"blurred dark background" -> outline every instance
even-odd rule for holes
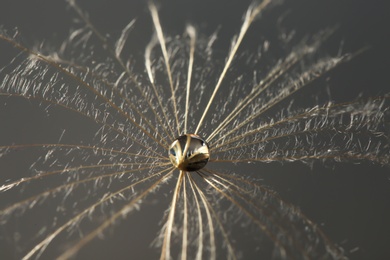
[[[275,190],[286,200],[299,207],[310,219],[319,224],[330,239],[345,249],[347,256],[351,259],[390,259],[390,191],[389,168],[364,162],[360,164],[341,163],[326,165],[315,163],[312,168],[297,162],[290,165],[269,164],[252,166],[235,166],[245,168],[245,172],[259,172],[264,184]],[[286,15],[285,30],[296,30],[296,34],[312,34],[322,29],[339,26],[329,43],[320,50],[326,54],[336,54],[342,45],[343,52],[354,52],[365,47],[370,47],[367,51],[328,74],[328,80],[321,86],[328,86],[335,101],[351,100],[362,93],[366,96],[378,96],[389,92],[390,44],[390,11],[388,1],[344,0],[291,0],[272,10],[264,21],[275,21],[269,18],[273,15]],[[40,0],[2,0],[0,4],[0,24],[7,30],[18,27],[24,42],[31,47],[44,40],[59,45],[73,26],[74,13],[64,1]],[[221,44],[221,50],[228,47],[231,35],[239,30],[242,16],[251,1],[187,1],[171,1],[162,4],[161,17],[164,28],[168,34],[177,34],[183,31],[185,24],[189,22],[198,25],[198,30],[209,36],[221,24],[220,37],[226,37],[226,45]],[[133,17],[137,17],[144,22],[150,18],[144,1],[122,1],[97,0],[80,3],[90,14],[95,25],[103,31],[119,33],[123,26]],[[42,134],[40,127],[42,115],[31,110],[33,106],[7,101],[7,106],[0,104],[0,145],[30,140]],[[108,242],[103,240],[101,250],[97,248],[96,252],[105,259],[105,252],[112,250]],[[2,159],[0,169],[7,169],[9,161]],[[0,58],[7,55],[3,50],[4,43],[0,43]],[[145,35],[151,35],[151,26],[145,27]],[[150,38],[146,37],[138,43],[142,47]],[[0,259],[10,258],[12,254],[4,256],[1,249]],[[147,207],[146,211],[153,215],[153,208]],[[14,125],[17,129],[6,128]],[[21,158],[12,158],[17,162]],[[125,256],[117,255],[113,258]]]

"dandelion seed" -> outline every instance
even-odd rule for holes
[[[243,15],[241,23],[232,28],[222,23],[219,30],[207,24],[184,24],[181,32],[172,32],[164,15],[164,7],[150,2],[108,34],[98,19],[112,13],[108,8],[100,16],[84,7],[81,1],[70,0],[66,3],[77,18],[66,40],[58,47],[42,44],[37,48],[21,42],[19,34],[0,28],[1,53],[6,53],[6,63],[0,69],[0,109],[11,106],[11,117],[20,119],[19,124],[0,111],[0,118],[13,123],[0,130],[0,153],[0,198],[1,252],[6,252],[6,258],[33,259],[107,258],[107,254],[114,258],[167,259],[343,259],[350,254],[357,254],[362,246],[354,243],[343,251],[340,238],[333,241],[302,211],[272,190],[264,177],[278,174],[261,163],[282,162],[290,173],[289,162],[313,163],[320,160],[326,166],[339,162],[368,163],[388,167],[390,160],[388,121],[389,94],[371,98],[360,98],[342,102],[329,101],[318,95],[318,99],[298,96],[307,89],[316,85],[332,71],[367,51],[366,45],[345,55],[339,49],[333,57],[321,51],[322,45],[336,34],[337,30],[324,28],[307,36],[300,35],[298,29],[288,33],[282,24],[290,4],[272,0],[255,1],[240,13],[233,12],[236,22]],[[279,183],[288,183],[297,175],[283,174]],[[23,122],[34,129],[18,134]],[[267,35],[268,27],[279,31],[277,37]],[[24,115],[20,114],[14,103],[22,106]],[[228,42],[223,36],[226,29],[230,32]],[[133,9],[122,8],[131,13]]]

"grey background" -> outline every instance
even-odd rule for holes
[[[390,239],[390,193],[389,168],[366,163],[355,165],[343,163],[324,166],[319,163],[310,168],[299,163],[288,165],[273,164],[237,167],[248,167],[240,170],[247,172],[258,172],[266,185],[273,188],[285,199],[300,207],[304,213],[321,226],[330,239],[344,247],[348,256],[352,259],[390,259],[390,250],[388,243]],[[362,93],[368,96],[381,95],[389,91],[390,46],[389,36],[390,12],[387,1],[341,0],[320,1],[285,1],[281,10],[294,13],[290,26],[302,34],[315,32],[326,27],[339,26],[332,43],[323,48],[324,53],[335,53],[341,41],[345,41],[344,48],[347,53],[369,45],[370,50],[330,73],[328,81],[334,100],[352,99]],[[7,28],[19,27],[24,40],[32,45],[42,40],[60,43],[68,31],[75,16],[63,1],[40,0],[22,1],[1,0],[0,5],[0,24]],[[161,18],[167,31],[173,34],[182,31],[186,22],[194,22],[208,35],[222,23],[221,37],[228,37],[239,28],[241,17],[248,5],[248,1],[167,1],[161,13]],[[41,129],[42,124],[52,128],[45,129],[55,135],[61,131],[61,127],[52,125],[54,121],[46,122],[43,115],[25,103],[13,103],[7,100],[7,106],[0,105],[0,144],[45,139]],[[148,17],[144,1],[110,1],[87,1],[82,5],[90,13],[95,25],[105,31],[119,29],[134,16]],[[129,241],[120,240],[122,233],[126,233],[126,227],[115,229],[120,234],[113,240],[109,238],[95,243],[91,255],[83,255],[79,257],[122,258],[142,256],[154,256],[153,249],[140,245],[140,252],[126,252]],[[28,164],[28,158],[0,158],[0,170],[15,169],[24,161]],[[0,259],[12,258],[14,249],[4,248],[5,243],[0,240]],[[152,206],[146,206],[144,216],[159,221]],[[58,125],[75,123],[64,118],[59,119]],[[110,13],[110,8],[117,5],[123,8],[113,8],[116,12]],[[145,30],[146,40],[150,32],[150,26]],[[0,58],[8,53],[3,53],[0,48]],[[157,228],[146,232],[156,232]],[[141,39],[139,45],[145,44]],[[171,12],[179,16],[174,17]],[[227,47],[222,45],[221,50]]]

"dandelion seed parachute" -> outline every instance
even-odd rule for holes
[[[159,9],[152,4],[142,10],[134,15],[128,15],[132,8],[121,8],[126,25],[110,30],[101,29],[101,24],[92,21],[97,13],[86,14],[88,8],[78,8],[78,1],[68,1],[78,15],[76,27],[61,47],[54,49],[23,47],[16,34],[1,32],[1,41],[15,54],[1,72],[0,97],[7,102],[22,99],[49,114],[60,110],[71,117],[68,121],[61,117],[58,136],[47,134],[40,140],[23,144],[20,138],[10,144],[6,136],[0,147],[0,155],[3,160],[25,152],[34,160],[24,170],[2,171],[11,173],[5,182],[0,184],[0,222],[6,243],[21,258],[93,258],[89,254],[107,259],[115,252],[126,252],[124,258],[163,258],[201,259],[262,257],[266,259],[341,259],[344,253],[311,221],[298,209],[267,188],[261,180],[260,162],[250,169],[238,163],[259,162],[368,161],[382,165],[389,165],[389,155],[382,124],[388,105],[385,97],[339,104],[310,102],[309,106],[290,106],[280,109],[276,106],[292,98],[304,88],[349,58],[342,55],[330,57],[317,52],[334,31],[325,29],[311,37],[294,39],[294,33],[280,35],[285,55],[280,54],[278,40],[264,41],[262,31],[250,26],[263,23],[256,14],[261,8],[260,1],[233,12],[235,29],[218,21],[228,33],[228,38],[202,31],[203,19],[186,30],[171,34]],[[186,152],[178,161],[179,148],[197,153],[195,167]],[[79,136],[80,127],[74,118],[93,129]],[[183,128],[183,133],[195,132],[206,139],[185,135],[173,140]],[[158,32],[156,37],[150,29],[145,39],[137,30],[145,31],[144,24]],[[214,46],[218,40],[231,47],[230,51]],[[149,245],[155,238],[157,249],[150,250]],[[240,31],[242,13],[245,22]],[[107,7],[102,15],[110,15]],[[137,248],[142,255],[133,255]],[[204,141],[210,144],[209,153]],[[268,29],[274,23],[265,23]],[[42,131],[51,132],[49,126]],[[95,239],[103,235],[108,239]],[[279,180],[285,182],[286,175]]]

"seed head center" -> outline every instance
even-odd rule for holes
[[[195,134],[187,134],[180,136],[173,141],[169,148],[169,156],[170,160],[175,167],[183,171],[196,171],[202,169],[206,165],[209,160],[210,156],[209,149],[208,145],[204,139],[199,136]]]

